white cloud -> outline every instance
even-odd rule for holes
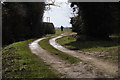
[[[47,11],[45,11],[44,15],[44,19],[45,23],[47,21],[46,18],[46,17],[50,17],[50,21],[54,23],[53,24],[56,26],[54,27],[60,27],[61,25],[66,27],[70,26],[69,27],[72,25],[68,22],[70,22],[70,17],[72,17],[72,13],[71,15],[72,11],[72,8],[71,10],[70,5],[67,1],[68,0],[56,0],[55,5],[58,5],[62,7],[55,6],[51,6],[51,10]]]

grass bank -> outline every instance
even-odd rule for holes
[[[81,61],[81,60],[72,56],[60,51],[56,49],[52,46],[49,44],[49,40],[50,38],[46,39],[45,39],[39,42],[40,46],[44,49],[54,54],[55,55],[56,55],[62,59],[71,63],[76,63],[80,61]]]
[[[35,54],[31,53],[31,52],[28,47],[28,43],[33,40],[26,40],[28,41],[23,41],[14,43],[10,45],[9,45],[2,50],[2,60],[3,64],[2,62],[3,73],[2,71],[3,75],[2,73],[3,78],[55,78],[59,76],[53,72],[57,72],[48,65],[46,64],[45,63],[42,59],[38,58]]]
[[[70,35],[72,36],[68,36],[58,39],[57,38],[57,42],[62,45],[65,46],[70,49],[76,50],[80,50],[86,52],[92,52],[90,53],[98,52],[99,54],[97,55],[101,54],[100,55],[104,54],[104,57],[105,55],[107,59],[112,60],[118,60],[118,51],[120,51],[120,42],[112,41],[88,41],[90,40],[84,41],[76,41],[76,35]]]

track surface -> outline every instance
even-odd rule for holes
[[[92,57],[86,56],[75,51],[67,49],[56,42],[55,40],[64,36],[67,36],[65,35],[60,35],[62,36],[58,36],[49,40],[50,44],[57,49],[66,53],[67,54],[68,54],[81,59],[86,62],[88,63],[86,63],[80,62],[76,64],[72,64],[68,63],[65,61],[59,58],[58,56],[54,55],[51,53],[41,48],[39,44],[37,43],[40,41],[44,39],[47,39],[47,37],[38,39],[29,44],[29,47],[32,52],[33,53],[37,55],[47,63],[45,64],[49,64],[50,65],[60,73],[62,74],[61,78],[105,78],[112,77],[117,74],[116,73],[116,72],[118,68],[115,65],[105,62],[102,61]],[[100,70],[100,72],[99,72],[97,68],[101,69]],[[102,70],[102,74],[101,72]]]

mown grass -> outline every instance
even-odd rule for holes
[[[64,29],[62,32],[61,29],[56,29],[56,33],[57,35],[65,33],[70,33],[71,31],[71,29]]]
[[[47,37],[51,37],[49,36],[59,35],[65,33],[70,33],[71,31],[71,29],[64,29],[64,31],[61,31],[61,29],[56,29],[55,31],[57,32],[54,34],[48,34],[44,36]]]
[[[58,50],[53,47],[49,44],[49,40],[50,38],[46,39],[45,39],[39,42],[40,46],[44,49],[54,54],[55,55],[56,55],[62,59],[70,63],[76,63],[80,61],[81,61],[81,60],[72,56]]]
[[[3,72],[2,70],[3,75],[2,73],[3,78],[56,78],[59,76],[55,73],[53,72],[57,72],[55,70],[50,67],[50,65],[47,65],[42,59],[38,58],[35,54],[31,53],[31,52],[28,47],[28,42],[33,41],[31,40],[26,40],[28,41],[23,41],[14,43],[6,47],[2,50],[2,68]]]
[[[120,46],[120,42],[115,42],[119,40],[111,41],[91,41],[87,40],[83,41],[76,41],[76,39],[75,35],[71,35],[73,36],[68,36],[58,39],[57,40],[58,43],[65,46],[70,49],[76,50],[80,50],[86,52],[86,51],[89,52],[93,52],[97,51],[97,52],[101,51],[105,51],[109,53],[110,54],[106,54],[105,56],[109,56],[110,58],[108,59],[114,60],[118,60],[118,50]]]

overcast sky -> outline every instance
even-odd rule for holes
[[[57,6],[50,6],[51,9],[49,11],[45,11],[43,19],[44,22],[47,22],[47,17],[50,17],[50,22],[52,22],[56,28],[57,27],[63,26],[66,27],[71,27],[70,21],[70,17],[74,16],[72,14],[72,8],[70,6],[70,2],[69,4],[67,0],[55,0],[55,5],[59,5]]]

